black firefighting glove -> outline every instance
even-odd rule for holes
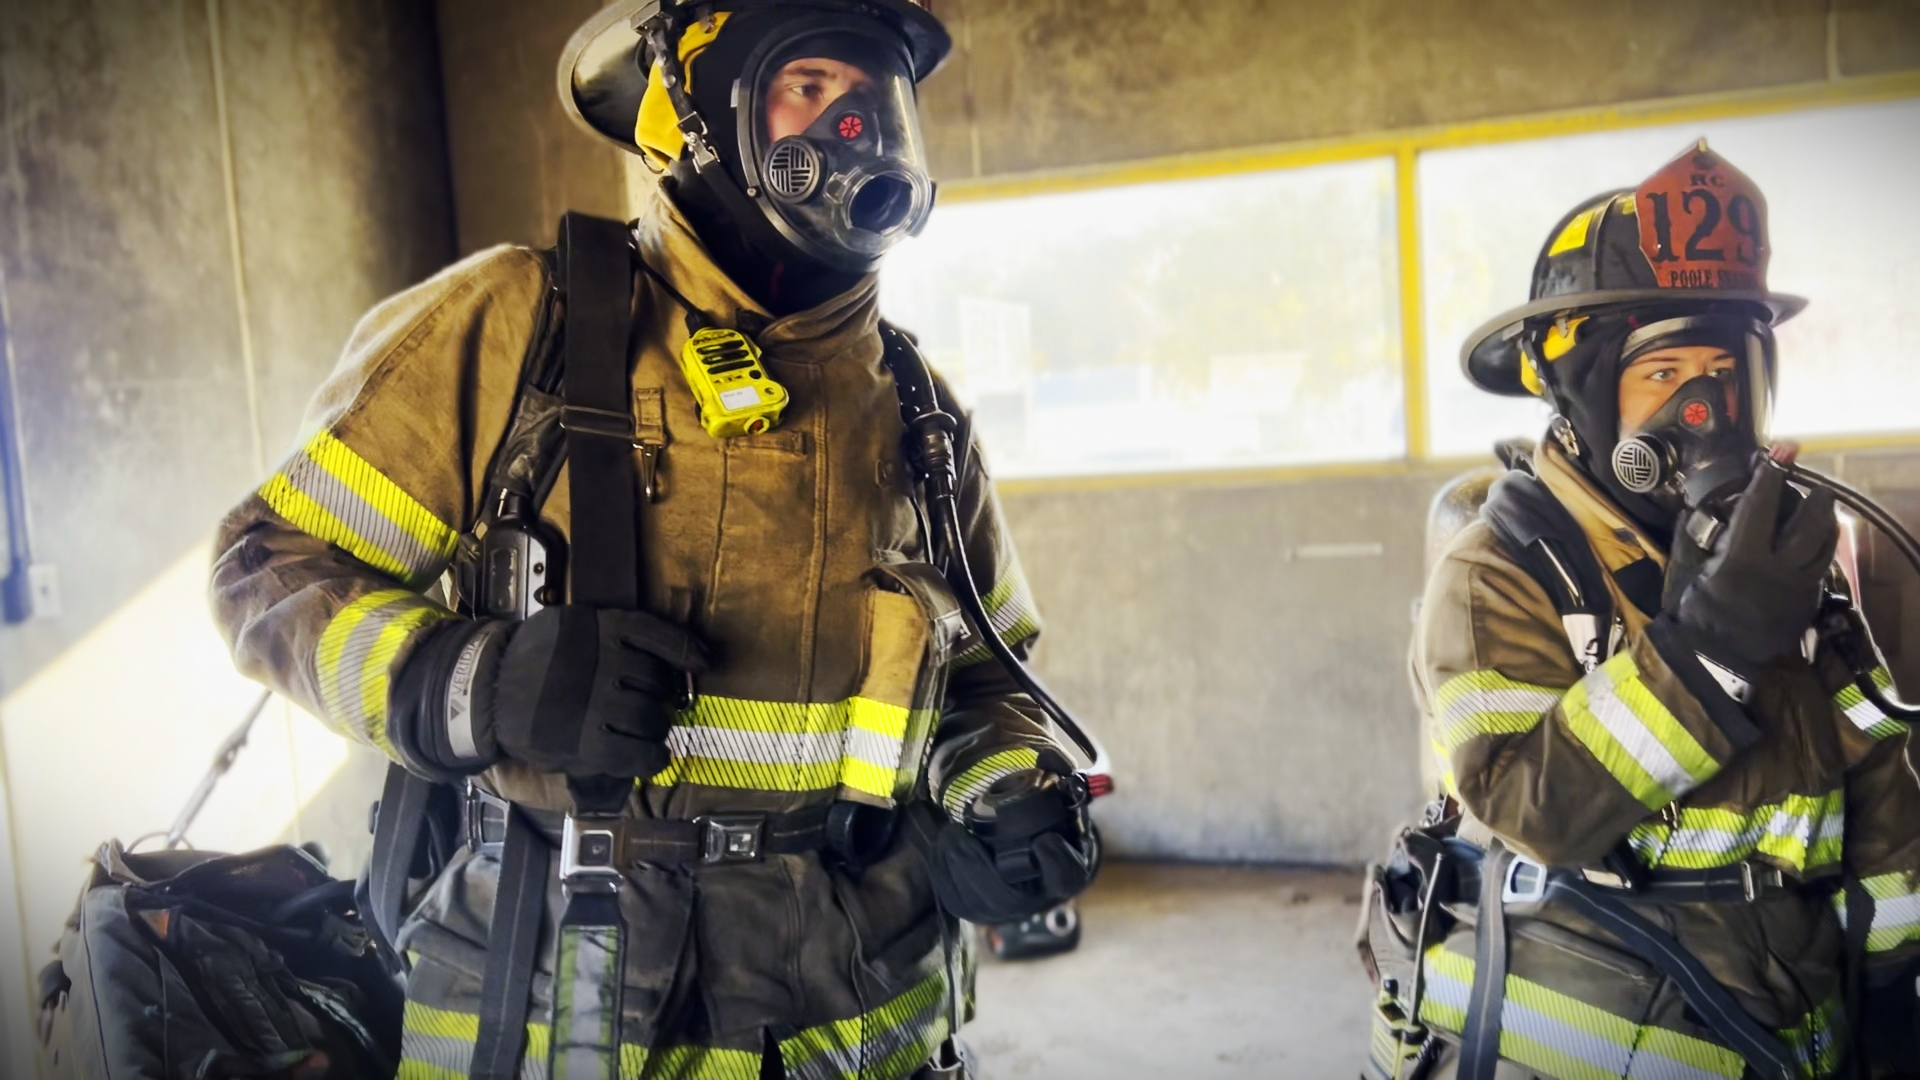
[[[1694,574],[1662,617],[1673,621],[1699,653],[1716,660],[1750,680],[1766,662],[1797,650],[1816,613],[1839,536],[1832,493],[1817,487],[1804,497],[1786,487],[1787,472],[1775,465],[1762,463],[1702,563],[1696,553],[1677,552],[1669,573]],[[1692,545],[1683,523],[1675,548]]]
[[[708,653],[703,643],[688,630],[641,612],[563,604],[543,609],[522,622],[465,619],[435,631],[406,661],[395,684],[390,715],[406,720],[389,733],[404,762],[427,776],[465,775],[484,769],[504,757],[572,777],[649,777],[671,763],[666,739],[691,675],[708,670]]]
[[[1034,769],[1001,778],[977,798],[966,825],[955,823],[928,803],[914,803],[907,810],[908,835],[926,859],[935,897],[946,912],[962,920],[984,924],[1012,923],[1050,909],[1086,890],[1101,864],[1098,836],[1087,813],[1088,796],[1083,778]],[[983,821],[982,810],[995,820]]]

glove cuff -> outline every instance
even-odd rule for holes
[[[1669,613],[1662,613],[1649,623],[1646,632],[1648,640],[1660,657],[1736,749],[1742,749],[1758,740],[1760,732],[1745,709],[1757,672],[1743,664],[1737,666],[1710,655],[1711,644],[1699,632],[1676,619]]]
[[[493,688],[505,645],[514,625],[500,620],[474,620],[446,624],[417,646],[400,671],[390,695],[390,739],[405,766],[419,774],[442,779],[458,778],[482,771],[502,757],[493,729]]]

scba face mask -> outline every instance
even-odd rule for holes
[[[1664,319],[1633,331],[1622,352],[1622,372],[1637,358],[1661,349],[1711,345],[1737,360],[1725,378],[1705,373],[1686,382],[1635,432],[1625,436],[1615,446],[1611,463],[1615,478],[1627,490],[1647,497],[1676,515],[1685,507],[1720,514],[1746,487],[1765,436],[1771,399],[1774,341],[1768,325],[1756,319],[1714,315]]]
[[[935,197],[918,128],[912,72],[902,44],[859,20],[814,15],[783,26],[749,57],[734,88],[742,162],[747,166],[748,193],[782,235],[804,254],[828,266],[851,272],[869,272],[887,251],[924,227]]]

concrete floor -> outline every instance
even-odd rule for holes
[[[997,962],[983,952],[977,990],[978,1020],[964,1030],[988,1080],[1154,1078],[1221,1080],[1228,1078],[1351,1078],[1361,1070],[1372,993],[1351,944],[1361,882],[1358,872],[1137,863],[1111,863],[1082,902],[1083,941],[1075,953],[1031,962]]]

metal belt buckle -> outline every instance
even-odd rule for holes
[[[696,817],[693,823],[701,827],[702,851],[701,861],[706,864],[752,862],[762,859],[762,846],[765,827],[765,816],[757,814],[717,814]]]
[[[476,853],[498,857],[502,852],[511,804],[480,789],[470,780],[466,784],[464,824],[467,847]]]
[[[623,880],[620,864],[624,850],[623,815],[580,815],[568,814],[564,820],[560,859],[559,876],[565,888],[571,892],[589,891],[608,892],[618,890]]]
[[[1751,861],[1744,861],[1739,864],[1742,889],[1746,902],[1756,901],[1764,890],[1784,887],[1784,875],[1778,868],[1767,866],[1756,867]]]
[[[1509,867],[1503,884],[1501,897],[1503,904],[1539,902],[1544,896],[1548,885],[1548,873],[1546,867],[1523,856],[1516,855]]]

